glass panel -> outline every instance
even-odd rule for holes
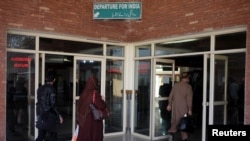
[[[223,125],[224,123],[224,115],[225,117],[224,112],[224,105],[220,105],[218,106],[214,106],[214,125]]]
[[[245,58],[246,54],[244,53],[236,53],[232,54],[222,54],[222,56],[226,56],[228,59],[228,70],[227,89],[227,116],[228,114],[227,120],[227,124],[235,124],[233,125],[243,124],[244,108],[244,88],[245,82],[244,84],[245,72]]]
[[[76,83],[76,96],[80,96],[81,93],[84,89],[85,84],[88,78],[92,75],[92,71],[95,70],[97,70],[97,75],[96,73],[99,82],[98,83],[99,90],[101,90],[101,68],[101,61],[92,60],[88,59],[79,59],[77,60],[76,61]],[[76,101],[75,108],[76,106],[75,110],[77,110],[78,100],[74,99],[75,103]],[[77,111],[76,114],[75,119],[77,116]],[[103,126],[106,127],[106,126],[107,125]],[[77,118],[76,121],[77,123]]]
[[[240,125],[243,125],[244,123],[244,118],[245,112],[244,114],[245,102],[245,75],[241,80],[239,87],[238,97],[238,101],[237,105],[238,109],[237,108],[238,112],[238,116],[237,119],[238,117],[238,122],[236,122]]]
[[[215,79],[214,86],[214,101],[222,101],[224,100],[225,92],[225,78],[226,80],[225,75],[225,60],[221,60],[215,59],[215,72],[214,76],[215,74],[214,81]]]
[[[150,44],[146,45],[143,45],[134,47],[136,48],[136,52],[135,56],[138,57],[152,56],[151,55],[151,45]]]
[[[42,38],[40,38],[39,46],[40,50],[45,51],[54,51],[59,52],[76,53],[86,54],[99,55],[103,55],[103,44],[91,43],[75,41],[62,40],[58,39]]]
[[[117,61],[111,60],[107,60],[106,75],[106,101],[110,108],[112,115],[107,121],[106,119],[106,124],[105,133],[120,132],[122,131],[123,127],[123,82],[123,61],[115,60]]]
[[[234,53],[232,54],[226,54],[216,55],[215,58],[215,85],[214,92],[215,96],[214,99],[216,103],[214,113],[214,123],[217,124],[232,124],[234,125],[243,124],[244,110],[244,92],[245,64],[245,53]],[[225,65],[226,61],[228,62],[227,69],[225,69]],[[227,72],[228,75],[225,79],[225,74]]]
[[[34,128],[35,130],[34,122],[35,124],[34,117],[34,104],[35,88],[34,83],[35,85],[35,65],[34,54],[22,53],[17,53],[11,52],[7,54],[7,102],[6,100],[7,106],[7,130],[6,128],[7,134],[7,140],[17,140],[15,139],[24,140],[28,140],[27,137],[30,136],[34,136]],[[13,136],[9,136],[11,131]],[[18,133],[14,135],[13,133]],[[22,135],[20,138],[20,134]]]
[[[172,85],[172,79],[173,81],[172,75],[174,72],[172,70],[173,67],[171,63],[167,63],[157,62],[156,67],[156,71],[155,69],[156,75],[155,77],[156,81],[156,88],[160,88],[158,89],[154,89],[156,90],[155,93],[155,97],[168,97],[169,92],[170,93]],[[177,70],[176,72],[178,72],[178,69],[179,68],[174,69]]]
[[[151,60],[141,60],[135,62],[135,88],[136,92],[135,99],[135,107],[134,120],[134,131],[140,134],[147,135],[149,135],[150,119],[150,96],[151,74]]]
[[[209,51],[210,49],[210,37],[204,37],[200,38],[197,38],[187,39],[171,41],[159,43],[155,44],[155,56],[162,55],[176,54],[189,53],[198,52]]]
[[[168,112],[166,109],[167,103],[168,105],[168,100],[160,100],[162,101],[157,101],[155,107],[155,118],[154,116],[155,124],[155,134],[156,138],[158,136],[162,136],[167,135],[168,132],[167,132],[170,127],[171,123],[170,120],[171,122],[171,112]],[[164,106],[164,110],[163,108]]]
[[[154,96],[156,100],[155,103],[155,114],[154,118],[155,122],[155,136],[162,136],[167,135],[167,132],[170,127],[171,123],[171,112],[167,112],[166,108],[168,104],[168,97],[171,91],[172,87],[172,73],[173,75],[172,67],[173,69],[172,63],[170,63],[156,62],[155,73],[156,71],[155,82],[155,88]]]
[[[106,51],[107,56],[114,56],[123,57],[124,55],[124,47],[122,46],[108,45],[107,46],[107,53]]]
[[[84,89],[85,84],[87,80],[91,75],[92,70],[96,70],[98,71],[97,76],[97,78],[99,78],[98,82],[99,84],[99,90],[101,90],[101,84],[100,86],[101,79],[100,81],[101,75],[101,62],[99,61],[89,60],[86,59],[82,60],[77,60],[76,65],[76,77],[78,80],[77,79],[76,90],[76,96],[80,96],[81,93]]]
[[[207,102],[206,100],[207,104],[209,102],[210,94],[210,75],[211,77],[210,71],[211,67],[210,66],[211,58],[210,60],[210,55],[208,55],[209,57],[207,59],[207,83],[206,81],[207,85],[206,94],[206,98]]]
[[[206,115],[208,116],[204,117],[203,116],[203,120],[207,121],[206,122],[206,133],[204,134],[205,136],[205,141],[208,141],[208,135],[210,134],[207,129],[208,129],[209,123],[209,106],[206,106]],[[202,130],[199,131],[202,132]],[[202,137],[199,138],[202,139]]]
[[[51,70],[55,71],[57,76],[56,81],[54,84],[54,86],[56,90],[57,100],[56,98],[57,107],[60,113],[63,117],[64,119],[64,123],[60,125],[60,127],[58,131],[58,139],[60,140],[64,140],[71,137],[72,135],[72,110],[73,102],[72,104],[73,94],[73,56],[69,56],[57,55],[46,54],[45,57],[45,76],[47,72]]]
[[[215,39],[215,49],[218,50],[233,49],[246,48],[246,32],[241,32],[237,33],[227,34],[221,35],[217,35]]]
[[[73,117],[75,117],[75,121],[76,121],[74,124],[76,125],[74,127],[76,128],[78,123],[77,122],[77,120],[78,112],[76,111],[75,114]],[[75,98],[75,104],[74,105],[76,110],[77,110],[78,109],[78,105],[79,99],[76,100]],[[74,130],[75,130],[75,129],[74,128]]]
[[[30,105],[28,107],[28,111],[29,113],[27,114],[31,115],[29,117],[29,123],[30,127],[29,125],[30,131],[30,135],[35,136],[35,130],[33,129],[35,126],[35,121],[34,123],[35,119],[35,114],[36,116],[35,111],[35,99],[30,99]]]
[[[31,36],[19,35],[12,34],[8,34],[7,37],[7,46],[8,48],[23,49],[30,49],[34,50],[35,48],[35,37]]]

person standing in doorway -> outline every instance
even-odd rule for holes
[[[84,88],[81,94],[79,99],[78,106],[77,118],[79,126],[79,130],[78,134],[77,141],[103,141],[103,121],[101,120],[95,120],[93,116],[89,107],[89,104],[93,102],[92,101],[94,91],[96,91],[97,94],[95,98],[95,106],[99,109],[105,109],[107,106],[101,96],[99,90],[98,83],[98,79],[96,76],[97,70],[92,70],[92,76],[90,76],[87,80]]]
[[[43,122],[46,126],[45,128],[41,128],[38,126],[37,125],[38,131],[38,137],[37,137],[36,141],[44,141],[47,133],[49,133],[49,141],[57,141],[57,127],[58,123],[63,123],[63,119],[57,108],[56,101],[56,91],[53,85],[56,80],[56,76],[54,71],[49,71],[47,74],[46,79],[46,83],[42,86],[39,87],[37,91],[37,117],[38,121],[43,121]]]
[[[178,125],[180,121],[180,120],[186,113],[191,116],[192,114],[192,102],[193,94],[192,87],[189,83],[189,74],[185,72],[186,73],[182,73],[180,82],[174,85],[171,91],[169,98],[169,103],[167,107],[166,106],[166,110],[170,111],[172,110],[171,126],[168,132],[172,134],[176,133],[178,130]],[[181,131],[181,137],[182,141],[188,141],[188,133],[186,132]]]

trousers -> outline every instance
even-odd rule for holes
[[[49,141],[57,141],[57,132],[54,132],[40,129],[38,131],[38,136],[36,140],[37,141],[44,141],[46,137],[47,132],[49,135]]]

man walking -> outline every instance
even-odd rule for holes
[[[37,141],[42,141],[45,139],[47,132],[49,135],[49,141],[57,141],[57,127],[58,123],[63,123],[63,119],[58,110],[56,104],[56,92],[54,87],[53,86],[53,85],[56,80],[55,72],[51,71],[50,70],[47,74],[46,79],[46,83],[42,86],[38,88],[37,93],[37,119],[38,119],[36,127],[38,128],[38,136],[36,140]]]

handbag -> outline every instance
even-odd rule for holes
[[[96,91],[94,91],[93,94],[92,99],[92,103],[89,104],[89,106],[92,112],[93,116],[95,120],[102,120],[106,119],[110,117],[110,112],[108,107],[106,106],[105,107],[105,109],[101,110],[96,107],[95,104]],[[106,105],[106,102],[105,104]]]
[[[102,111],[97,109],[95,105],[91,103],[90,105],[89,105],[95,120],[100,120],[105,119],[102,114],[103,114]]]
[[[187,114],[185,114],[181,119],[179,125],[179,130],[184,132],[193,133],[195,129],[195,125],[194,122],[193,117]]]

